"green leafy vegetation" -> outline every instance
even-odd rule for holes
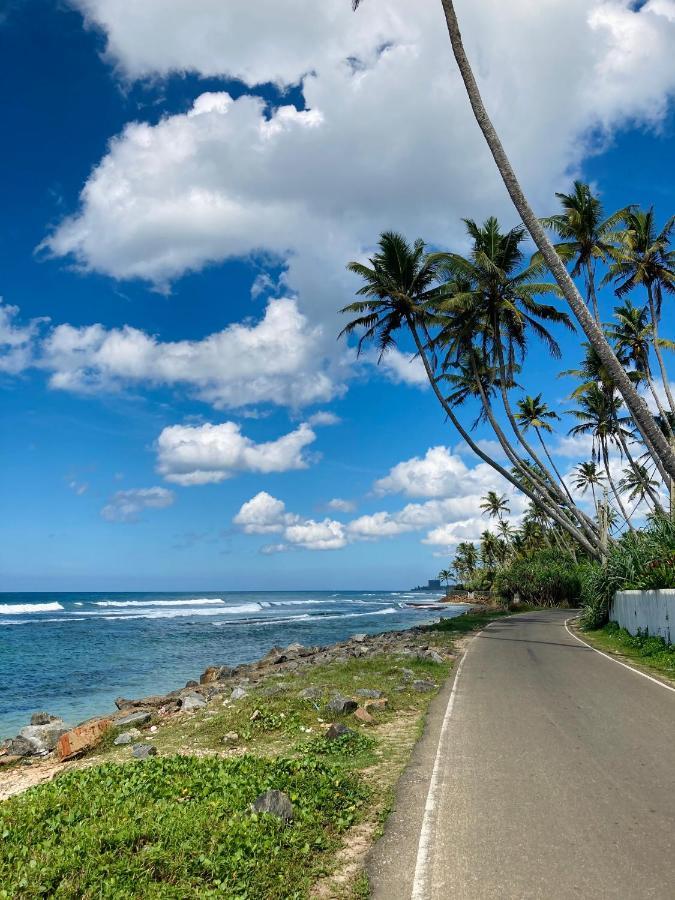
[[[605,566],[597,564],[586,567],[582,580],[582,600],[584,607],[582,626],[587,629],[601,628],[608,620],[611,600],[615,592],[629,589],[651,590],[675,587],[675,521],[660,516],[654,518],[645,530],[625,533],[620,540],[611,546]]]
[[[468,633],[479,630],[490,622],[494,620],[510,614],[508,610],[504,609],[491,609],[484,612],[474,613],[470,613],[454,618],[442,619],[430,627],[430,630],[440,632],[460,634]]]
[[[602,628],[591,633],[589,637],[599,648],[620,654],[668,676],[675,677],[675,645],[668,645],[664,639],[658,636],[650,636],[645,633],[639,633],[634,636],[614,622],[610,622]]]
[[[511,604],[518,596],[521,601],[529,605],[548,607],[577,606],[581,596],[583,572],[586,566],[577,562],[570,556],[552,549],[545,549],[514,557],[509,564],[498,572],[495,579],[495,589],[501,598]]]

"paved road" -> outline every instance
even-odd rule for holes
[[[455,900],[530,898],[621,898],[626,900],[675,899],[675,694],[597,654],[571,638],[563,626],[569,612],[549,611],[499,621],[470,643],[447,716],[451,685],[436,700],[426,733],[401,784],[390,826],[371,857],[370,872],[375,900]],[[434,807],[426,813],[427,854],[418,849],[433,768],[441,736]]]

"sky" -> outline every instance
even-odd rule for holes
[[[354,15],[347,0],[143,0],[7,0],[0,8],[0,67],[4,88],[0,249],[1,532],[1,588],[8,591],[407,588],[446,567],[458,540],[475,539],[486,526],[477,506],[491,488],[508,492],[515,521],[525,505],[464,447],[446,423],[405,340],[380,363],[336,338],[358,283],[344,268],[349,259],[367,260],[381,230],[393,228],[436,247],[467,251],[462,219],[497,215],[506,227],[517,221],[474,122],[451,58],[438,0],[370,0]],[[543,216],[556,210],[555,194],[580,176],[596,186],[608,211],[630,203],[653,205],[662,222],[675,208],[675,1],[515,0],[455,4],[484,97],[533,205]],[[579,335],[556,334],[565,350],[562,363],[535,347],[528,358],[521,381],[565,414],[567,390],[557,373],[579,362]],[[567,422],[553,450],[565,471],[587,455],[588,448],[563,437]]]

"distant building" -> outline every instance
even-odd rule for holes
[[[417,586],[411,590],[415,592],[426,591],[438,591],[442,590],[441,581],[438,579],[429,579],[426,586]]]

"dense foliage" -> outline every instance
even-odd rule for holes
[[[544,549],[526,555],[515,557],[510,564],[498,572],[495,581],[495,589],[502,598],[511,604],[518,596],[519,600],[529,605],[549,607],[578,605],[581,595],[583,564],[579,564],[571,557],[551,549]]]
[[[675,644],[669,645],[661,636],[650,636],[641,632],[636,635],[631,635],[626,629],[622,628],[615,622],[610,622],[597,635],[607,644],[611,644],[611,648],[619,651],[625,655],[643,662],[649,666],[665,673],[675,674]]]
[[[597,564],[587,567],[582,582],[582,600],[584,607],[582,622],[585,628],[601,628],[608,620],[610,603],[615,591],[632,589],[651,590],[675,587],[675,521],[664,517],[657,517],[645,530],[625,533],[620,540],[611,546],[605,566]]]
[[[336,843],[338,834],[355,821],[368,792],[352,775],[312,752],[297,759],[265,759],[248,755],[227,759],[174,756],[123,765],[113,764],[72,772],[2,804],[0,808],[0,897],[23,898],[219,897],[238,898],[290,898],[304,896],[324,851]],[[295,820],[288,826],[272,816],[251,814],[251,803],[268,788],[286,791],[295,806]]]

